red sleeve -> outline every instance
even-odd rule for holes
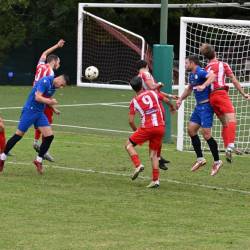
[[[135,109],[133,99],[130,103],[129,110],[129,114],[131,115],[135,115],[136,114],[136,110]]]
[[[224,63],[224,65],[225,75],[228,76],[232,75],[233,73],[232,69],[230,67],[227,63]]]
[[[157,91],[156,94],[158,95],[158,99],[162,101],[164,99],[164,95],[160,92]]]

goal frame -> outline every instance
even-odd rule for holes
[[[186,47],[186,39],[187,23],[195,23],[210,24],[233,25],[240,25],[249,26],[250,28],[250,21],[246,20],[226,19],[204,18],[186,17],[181,17],[180,24],[180,36],[179,59],[179,83],[178,92],[179,96],[182,94],[185,89],[186,86],[185,81],[185,69]],[[185,100],[184,100],[179,110],[178,111],[177,142],[177,150],[182,151],[183,151],[184,137],[184,127],[185,123],[184,119],[185,107]],[[233,84],[228,85],[231,87],[232,85]],[[249,86],[249,84],[246,85]]]
[[[131,89],[130,86],[103,84],[98,83],[94,84],[94,82],[90,83],[80,81],[83,75],[82,62],[82,46],[83,22],[82,18],[84,13],[89,13],[84,9],[89,8],[139,8],[160,9],[162,4],[133,4],[111,3],[78,3],[78,27],[77,50],[77,86],[87,87],[108,88],[127,89]],[[194,3],[190,4],[168,4],[168,8],[180,9],[181,8],[205,8],[218,7],[216,8],[225,7],[238,7],[241,5],[238,3]],[[114,27],[134,35],[138,35],[123,28],[96,16],[94,17],[98,19],[104,21],[110,25]],[[139,36],[141,40],[142,37]],[[141,53],[144,55],[144,52]],[[140,57],[143,59],[143,56]]]

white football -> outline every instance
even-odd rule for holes
[[[85,76],[88,80],[92,80],[96,79],[99,75],[99,71],[97,67],[93,66],[90,66],[86,68],[85,71]]]

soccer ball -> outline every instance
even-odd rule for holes
[[[85,76],[88,80],[92,80],[96,79],[99,75],[99,70],[94,66],[90,66],[86,68],[85,71]]]

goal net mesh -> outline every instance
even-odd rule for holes
[[[142,41],[141,39],[113,26],[87,13],[83,13],[83,26],[82,49],[82,82],[90,82],[84,77],[84,72],[87,67],[92,65],[97,67],[99,70],[99,76],[95,83],[102,83],[127,85],[130,80],[137,74],[136,66],[136,62],[141,59],[141,55],[144,54],[144,59],[152,66],[152,57],[150,48],[146,43],[144,52],[142,52]]]
[[[229,64],[237,78],[240,82],[245,92],[250,94],[250,26],[228,25],[193,23],[187,23],[186,40],[186,56],[191,55],[197,55],[202,63],[202,66],[205,67],[207,63],[199,52],[199,48],[202,43],[208,43],[214,46],[219,59]],[[229,92],[231,99],[236,110],[237,122],[237,128],[236,147],[245,151],[250,151],[250,102],[244,99],[236,89],[227,78],[226,82],[230,85]],[[190,116],[194,108],[195,104],[194,98],[190,97],[185,101],[184,123],[185,121],[184,127],[183,150],[191,150],[193,149],[186,129],[189,121]],[[213,137],[215,137],[219,145],[220,150],[224,149],[221,133],[221,125],[218,119],[215,117],[212,131]],[[204,149],[209,149],[203,139],[202,144]],[[188,75],[186,71],[186,83]]]

